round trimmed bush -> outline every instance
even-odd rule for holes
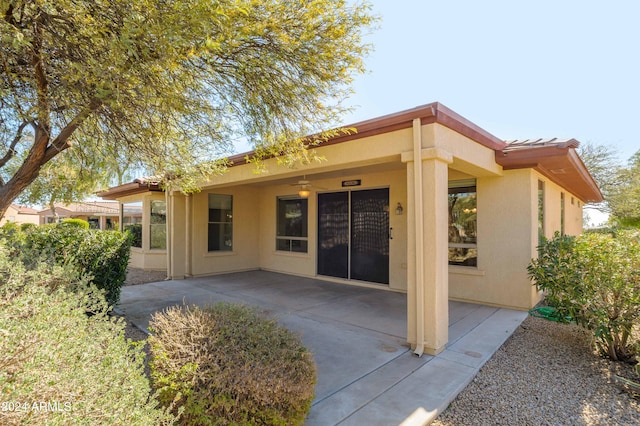
[[[302,424],[311,406],[316,380],[316,369],[311,353],[305,349],[296,335],[278,324],[276,320],[261,316],[255,309],[244,306],[223,303],[204,308],[183,306],[172,307],[153,316],[149,326],[155,334],[149,338],[151,353],[151,371],[152,383],[162,403],[175,409],[184,408],[180,421],[184,424],[197,424],[226,425],[230,424],[295,425]]]
[[[89,229],[90,225],[88,221],[82,219],[76,218],[65,218],[67,219],[63,219],[60,225],[64,226],[68,226],[77,227],[83,229]]]

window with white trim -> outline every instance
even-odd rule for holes
[[[297,197],[277,197],[277,209],[276,250],[292,252],[307,253],[308,249],[308,199]]]
[[[468,266],[477,267],[477,204],[476,179],[467,179],[462,180],[450,181],[448,193],[449,227],[448,235],[449,245],[449,265]]]

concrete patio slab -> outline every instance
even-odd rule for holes
[[[318,370],[316,396],[306,425],[379,425],[426,424],[442,411],[473,378],[477,372],[526,317],[527,313],[458,302],[449,302],[449,345],[439,356],[414,357],[406,342],[406,295],[387,291],[341,284],[262,271],[251,271],[217,276],[160,282],[123,288],[120,302],[116,309],[128,317],[136,326],[146,331],[151,314],[172,305],[193,304],[202,306],[224,301],[255,306],[277,317],[282,324],[300,335],[303,342],[314,354]]]

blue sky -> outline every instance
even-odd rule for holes
[[[637,134],[640,111],[640,4],[637,0],[583,1],[567,0],[508,1],[489,0],[370,0],[374,11],[381,19],[378,29],[368,38],[376,49],[365,60],[369,72],[357,78],[354,85],[355,94],[347,102],[356,109],[340,124],[347,124],[403,110],[436,101],[440,102],[501,139],[516,139],[557,137],[615,146],[624,162],[640,148],[640,138]]]

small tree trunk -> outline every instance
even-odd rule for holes
[[[0,188],[0,216],[4,215],[11,204],[38,176],[43,163],[49,139],[48,133],[39,127],[35,129],[35,141],[29,153],[21,165],[11,178],[7,183]]]
[[[52,215],[54,219],[54,223],[58,223],[58,216],[56,210],[55,203],[55,197],[53,196],[52,195],[49,201],[49,205],[51,212]]]

